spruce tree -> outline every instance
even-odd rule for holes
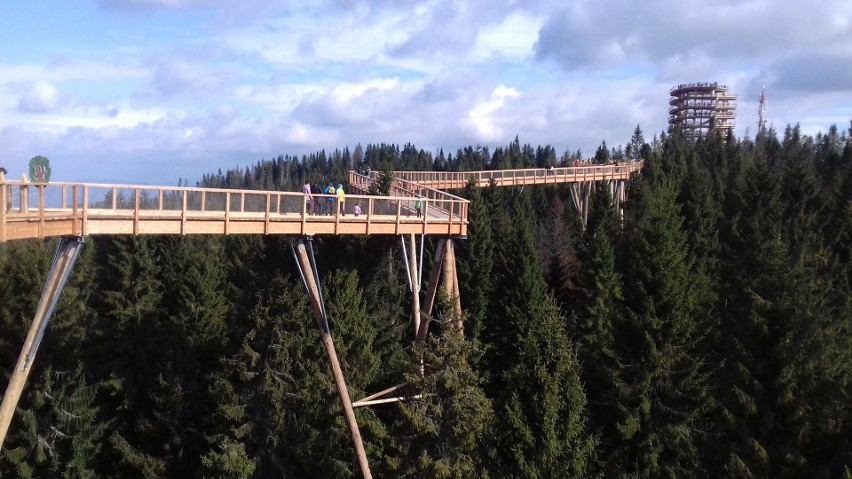
[[[467,312],[465,329],[468,338],[475,339],[480,337],[488,308],[488,301],[493,289],[492,279],[494,246],[491,218],[481,190],[471,179],[466,186],[463,195],[470,201],[468,217],[469,221],[467,241],[457,242],[457,262],[461,300],[465,311]]]
[[[701,475],[700,448],[706,440],[701,427],[711,407],[710,388],[703,352],[697,346],[708,333],[708,326],[700,313],[701,302],[693,284],[704,284],[693,267],[673,186],[664,184],[654,192],[641,182],[633,192],[627,224],[628,261],[625,274],[625,297],[629,310],[626,324],[628,341],[623,343],[619,361],[623,364],[619,399],[618,430],[623,446],[625,472],[643,476],[668,476],[673,477]]]
[[[205,469],[211,474],[224,468],[231,468],[238,472],[243,470],[242,449],[255,465],[255,473],[258,477],[293,476],[301,466],[301,451],[298,445],[309,437],[304,433],[305,423],[305,405],[316,391],[308,391],[301,372],[300,363],[315,361],[319,355],[316,338],[310,331],[314,326],[303,287],[297,283],[288,282],[278,275],[269,280],[268,288],[256,293],[253,308],[246,319],[249,327],[238,348],[231,356],[221,359],[223,375],[211,386],[219,399],[214,418],[220,426],[218,435],[210,438],[211,449],[206,454]]]
[[[193,237],[189,238],[164,238],[158,242],[155,256],[160,262],[160,279],[166,292],[160,304],[160,313],[142,327],[142,335],[135,337],[136,360],[143,362],[145,373],[129,371],[134,377],[123,385],[125,400],[131,404],[124,428],[111,438],[118,458],[117,467],[129,474],[139,474],[148,477],[188,474],[200,467],[201,456],[206,453],[209,439],[204,434],[217,399],[211,394],[209,383],[218,367],[218,358],[227,342],[225,323],[228,308],[223,294],[225,273],[221,260],[221,243],[217,239]]]
[[[801,139],[798,125],[784,137],[782,148],[781,199],[784,209],[783,218],[784,226],[781,230],[796,262],[801,262],[807,256],[820,250],[824,242],[823,237],[825,219],[822,211],[826,202],[822,195],[823,187],[817,176],[813,153],[813,146],[810,139]]]
[[[784,218],[790,211],[782,197],[783,171],[774,174],[765,162],[758,160],[747,165],[732,194],[723,229],[723,305],[721,326],[727,340],[722,343],[717,393],[722,406],[723,442],[726,446],[719,455],[723,473],[731,477],[816,477],[840,473],[844,446],[849,417],[846,405],[849,395],[847,361],[848,341],[842,332],[847,321],[835,319],[844,307],[832,286],[830,273],[807,247],[795,253],[785,238],[795,238],[797,233],[784,232]]]
[[[409,399],[396,405],[397,417],[393,423],[393,446],[386,454],[388,476],[404,477],[457,478],[489,478],[489,462],[487,441],[490,437],[494,419],[491,401],[486,396],[481,386],[481,381],[472,365],[480,358],[476,342],[466,341],[457,329],[446,327],[440,333],[431,335],[425,341],[416,343],[411,351],[410,367],[405,375]],[[425,374],[421,374],[420,361],[421,357]]]
[[[514,220],[497,249],[498,264],[495,270],[505,272],[498,280],[496,291],[500,291],[500,298],[493,300],[484,337],[488,347],[483,365],[490,371],[488,389],[494,401],[498,423],[505,425],[496,436],[498,455],[503,461],[499,475],[517,477],[583,477],[594,459],[595,440],[586,429],[586,400],[579,377],[580,369],[566,331],[566,323],[552,297],[547,293],[526,213],[530,205],[522,195],[514,201],[512,212]]]
[[[540,201],[545,205],[543,210],[536,215],[543,219],[538,224],[536,230],[536,240],[546,284],[560,305],[568,303],[574,291],[574,282],[578,267],[578,261],[575,249],[575,239],[570,228],[565,204],[559,196],[555,188],[548,188],[547,194],[541,195]]]
[[[350,397],[354,401],[366,395],[369,389],[375,386],[383,358],[378,355],[374,347],[374,342],[378,335],[373,316],[369,312],[369,304],[359,283],[354,271],[335,270],[323,278],[323,290],[326,300],[326,308],[333,338]],[[356,408],[356,417],[360,431],[372,463],[379,462],[383,445],[387,432],[371,407]],[[336,427],[326,431],[325,444],[332,444],[338,441],[341,445],[340,462],[348,461],[354,466],[351,437],[343,421],[342,408],[338,407],[340,401],[335,401],[335,408],[329,408],[333,411]],[[323,452],[324,457],[330,453],[328,447]],[[355,474],[354,468],[349,474]]]
[[[582,268],[578,276],[579,300],[575,313],[577,317],[576,339],[578,343],[578,354],[582,369],[581,377],[587,393],[590,429],[599,436],[598,456],[604,476],[616,476],[622,469],[620,462],[620,443],[614,439],[618,436],[614,419],[617,415],[618,393],[621,388],[621,369],[624,365],[620,353],[625,344],[632,339],[625,334],[626,315],[621,274],[617,271],[614,245],[619,243],[619,221],[611,204],[608,188],[604,184],[592,196],[588,222],[581,251]]]
[[[367,285],[365,294],[368,301],[368,311],[375,325],[376,335],[373,341],[373,349],[381,361],[373,383],[367,385],[380,390],[402,382],[402,375],[408,366],[408,354],[404,351],[411,339],[411,320],[404,307],[411,293],[408,289],[404,278],[403,261],[389,248],[384,248],[384,252],[372,272],[372,278]],[[375,249],[367,254],[379,254]]]
[[[501,424],[505,425],[503,434],[499,436],[504,460],[502,475],[514,477],[545,478],[586,478],[593,469],[597,439],[588,432],[586,409],[586,396],[579,376],[580,368],[565,329],[565,321],[552,297],[545,297],[541,303],[531,304],[528,313],[533,320],[527,333],[518,338],[518,363],[507,372],[503,381],[508,389],[507,397],[499,403],[498,415]]]
[[[30,382],[25,392],[27,407],[17,409],[16,418],[17,423],[14,433],[4,445],[4,459],[2,468],[12,476],[21,478],[58,477],[93,478],[101,476],[97,469],[98,454],[105,441],[104,435],[109,423],[101,421],[99,408],[96,403],[97,387],[86,383],[82,364],[78,364],[74,369],[59,371],[48,365],[41,369],[41,373]]]

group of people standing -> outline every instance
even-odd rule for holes
[[[346,215],[345,203],[346,201],[343,185],[339,183],[336,188],[331,181],[325,188],[321,189],[317,184],[311,185],[310,181],[306,180],[303,186],[303,192],[306,196],[307,208],[307,213],[317,215],[336,215],[336,203],[339,204],[340,213],[344,216]],[[356,204],[353,210],[355,216],[359,216],[361,212],[360,204]],[[325,196],[314,196],[316,195],[327,195]]]

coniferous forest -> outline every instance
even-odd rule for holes
[[[646,141],[639,126],[625,148],[598,147],[594,161],[644,158],[645,170],[631,182],[622,216],[613,208],[606,184],[597,185],[585,230],[581,226],[566,185],[468,188],[453,192],[470,200],[468,239],[455,242],[464,322],[463,338],[450,324],[451,301],[439,301],[427,342],[413,344],[410,294],[398,237],[319,237],[313,241],[331,328],[351,397],[357,398],[406,381],[417,400],[355,409],[374,477],[473,478],[654,478],[659,477],[852,478],[852,126],[809,137],[795,126],[749,139],[710,137],[688,142],[675,129]],[[44,339],[0,457],[0,477],[343,478],[359,476],[352,445],[309,303],[285,236],[129,237],[89,237]],[[301,184],[346,180],[346,170],[473,170],[570,165],[580,152],[558,155],[552,147],[523,145],[516,139],[504,148],[467,147],[451,154],[383,144],[270,160],[204,176],[199,186],[301,191]],[[0,247],[0,356],[5,385],[31,321],[57,241],[10,241]],[[427,259],[436,245],[427,239]]]

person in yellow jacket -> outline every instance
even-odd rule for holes
[[[338,184],[336,191],[337,200],[339,204],[340,211],[343,216],[345,216],[345,193],[342,184]]]

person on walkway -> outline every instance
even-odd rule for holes
[[[422,214],[422,197],[418,197],[417,201],[415,202],[416,218],[420,218]]]
[[[306,198],[306,214],[314,214],[314,200],[311,194],[311,188],[310,181],[306,179],[304,183],[302,191]]]
[[[360,203],[356,203],[356,204],[354,207],[354,213],[355,217],[358,217],[361,213],[361,207]]]
[[[327,215],[334,215],[335,189],[332,182],[329,182],[327,187],[325,189],[324,194],[329,195],[326,202],[327,204]]]
[[[314,215],[322,215],[324,206],[321,196],[323,193],[323,189],[316,182],[312,186],[311,190],[314,201]]]
[[[345,216],[345,193],[342,184],[338,184],[336,191],[337,200],[339,204],[339,208],[342,215]]]

